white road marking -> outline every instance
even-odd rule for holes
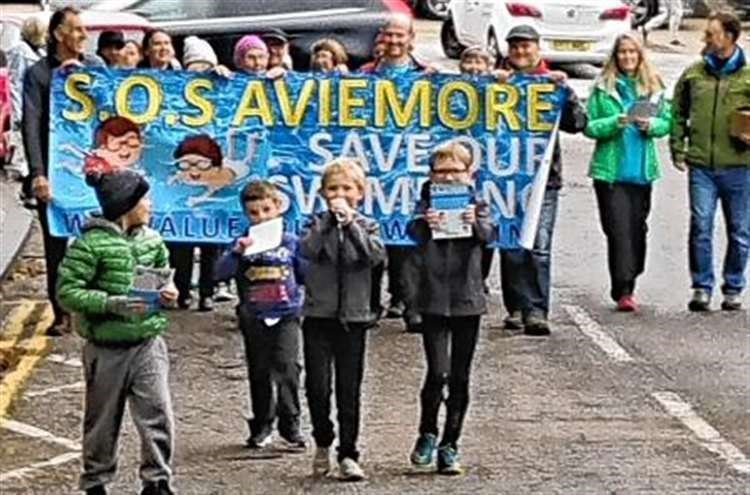
[[[12,478],[16,478],[23,477],[32,473],[33,471],[51,467],[78,459],[82,455],[78,452],[70,452],[55,457],[46,461],[35,463],[29,466],[2,473],[0,473],[0,483],[4,482]]]
[[[80,359],[76,358],[69,358],[61,354],[50,354],[46,359],[52,362],[74,367],[82,367],[82,363]]]
[[[603,330],[597,322],[591,318],[587,312],[582,307],[575,305],[562,305],[581,332],[588,337],[610,357],[616,361],[621,362],[632,362],[636,360],[623,348],[618,344],[616,340]]]
[[[26,392],[24,395],[27,397],[39,397],[52,394],[63,391],[73,389],[81,389],[85,387],[85,382],[79,381],[74,383],[40,390]]]
[[[669,414],[677,419],[689,429],[697,438],[701,446],[723,458],[732,469],[744,474],[750,474],[750,460],[734,445],[722,437],[720,433],[702,418],[696,414],[691,405],[681,399],[675,392],[655,392],[651,395],[660,403]]]
[[[9,419],[0,419],[0,428],[2,428],[23,435],[42,440],[60,445],[70,450],[79,451],[81,450],[81,445],[77,442],[66,438],[58,437],[47,431],[24,423]]]

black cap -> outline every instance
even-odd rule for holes
[[[86,175],[86,183],[94,188],[104,218],[114,221],[134,208],[142,198],[146,195],[150,188],[149,184],[143,176],[136,172],[128,169],[107,173],[94,172]]]
[[[520,25],[514,27],[507,33],[506,38],[506,42],[517,41],[532,41],[539,42],[540,36],[536,29],[531,26],[527,25]]]
[[[276,41],[284,43],[288,43],[292,37],[288,34],[282,30],[277,28],[272,28],[265,32],[259,34],[260,38],[265,42],[270,41]]]
[[[112,31],[108,30],[102,32],[98,38],[97,47],[97,51],[103,50],[104,48],[113,47],[120,49],[125,46],[125,41],[124,34],[120,31]]]

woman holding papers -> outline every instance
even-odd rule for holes
[[[632,34],[623,34],[616,39],[613,51],[593,89],[587,105],[589,120],[584,133],[597,141],[590,167],[589,176],[593,178],[602,227],[608,242],[608,256],[611,281],[611,297],[617,304],[617,311],[632,312],[638,309],[634,295],[636,278],[644,271],[646,254],[647,220],[650,211],[652,184],[660,176],[659,165],[654,139],[668,135],[671,127],[670,108],[663,95],[664,83],[648,59],[640,42]]]

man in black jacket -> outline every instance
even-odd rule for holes
[[[47,56],[35,63],[27,72],[24,78],[23,97],[22,135],[28,164],[32,191],[38,202],[38,212],[43,234],[47,275],[48,295],[54,311],[54,322],[47,330],[47,335],[56,336],[69,331],[69,317],[58,304],[56,297],[57,270],[66,249],[67,239],[50,235],[46,208],[53,196],[48,179],[49,165],[48,149],[49,145],[49,122],[50,86],[53,70],[71,65],[87,65],[98,66],[103,65],[100,59],[83,55],[87,34],[77,9],[70,7],[66,7],[56,11],[51,17],[48,29],[48,47]]]
[[[562,186],[562,157],[558,137],[555,137],[553,156],[540,216],[538,229],[533,249],[529,251],[521,249],[501,251],[501,274],[503,298],[509,316],[505,319],[506,329],[523,329],[525,333],[530,335],[545,336],[550,334],[548,318],[551,284],[551,261],[552,239],[556,217],[559,191]],[[532,26],[520,25],[510,30],[506,38],[509,45],[509,54],[504,71],[543,75],[551,73],[539,53],[539,35]],[[587,124],[586,112],[571,87],[565,86],[566,96],[560,120],[560,130],[570,133],[581,133]]]

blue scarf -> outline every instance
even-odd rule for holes
[[[704,55],[704,60],[707,66],[709,72],[719,77],[726,76],[738,71],[746,64],[744,52],[738,45],[728,59],[722,59],[716,54],[712,52]]]

